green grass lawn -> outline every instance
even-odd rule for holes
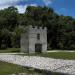
[[[36,54],[38,53],[32,54],[19,54],[24,56],[24,55],[28,56],[26,55],[31,56],[35,56],[48,57],[58,59],[64,59],[75,60],[75,52],[50,52],[48,53],[49,52],[43,53]]]
[[[0,50],[0,53],[13,53],[20,52],[20,48],[6,48],[8,49]]]
[[[4,62],[1,62],[0,60],[0,75],[4,75],[17,74],[18,75],[18,73],[24,73],[31,74],[29,73],[34,74],[34,70],[30,70],[21,66],[16,65]]]
[[[11,74],[18,73],[22,71],[20,66],[12,65],[14,64],[9,64],[4,62],[0,62],[0,75],[7,75]]]
[[[75,52],[48,52],[50,53],[46,53],[38,54],[41,56],[54,58],[59,59],[64,59],[75,60]]]

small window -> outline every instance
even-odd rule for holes
[[[40,40],[40,34],[37,34],[37,39]]]

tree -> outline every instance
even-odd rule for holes
[[[3,27],[11,30],[15,28],[16,25],[18,25],[17,19],[18,13],[17,8],[16,8],[12,6],[10,7],[9,7],[5,9],[0,11],[0,15],[1,19],[0,18],[1,22],[2,26],[3,24]]]
[[[1,30],[1,35],[0,40],[1,38],[0,42],[1,41],[0,47],[3,49],[10,47],[11,47],[11,42],[10,38],[11,34],[9,30],[4,28],[4,29]]]
[[[17,27],[16,27],[14,31],[12,33],[11,39],[12,43],[11,41],[12,47],[14,47],[19,48],[20,46],[20,42],[21,34],[25,31],[23,26],[19,26]]]

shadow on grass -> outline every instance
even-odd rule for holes
[[[34,68],[24,67],[25,68],[29,70],[29,73],[31,69],[32,70],[36,73],[40,74],[41,75],[69,75],[71,74],[67,74],[58,72],[53,72],[46,70],[42,70]]]

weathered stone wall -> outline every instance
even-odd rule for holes
[[[39,27],[38,29],[36,25],[34,28],[31,26],[29,28],[29,52],[32,52],[30,53],[35,52],[35,44],[38,43],[42,44],[42,52],[46,52],[47,50],[47,28],[45,27],[46,28]],[[37,39],[37,35],[39,32],[40,36],[40,40]]]
[[[46,52],[47,50],[47,28],[45,26],[44,28],[40,27],[38,28],[37,26],[33,27],[31,25],[27,27],[29,28],[25,29],[28,30],[26,32],[22,34],[21,39],[21,51],[24,52],[35,53],[35,44],[40,43],[38,44],[42,44],[42,52]],[[40,34],[40,40],[37,39],[37,34]]]
[[[25,28],[25,29],[24,33],[21,34],[21,38],[20,42],[21,46],[21,52],[25,52],[26,54],[29,50],[29,41],[28,37],[29,39],[28,34],[28,28]]]

